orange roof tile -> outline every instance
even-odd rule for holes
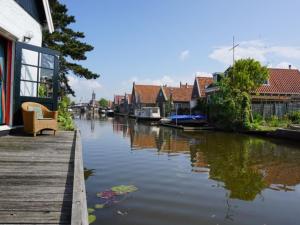
[[[164,93],[168,100],[172,94],[172,100],[178,102],[189,102],[191,99],[193,88],[188,86],[180,87],[171,87],[163,86],[162,88]]]
[[[205,90],[209,85],[213,83],[213,78],[211,77],[196,77],[198,88],[200,98],[201,97],[205,97]]]
[[[134,84],[134,90],[136,95],[136,99],[138,99],[140,103],[149,104],[155,104],[156,102],[157,96],[159,92],[160,88],[160,86],[154,85],[138,85]]]
[[[257,92],[261,94],[263,93],[286,94],[300,94],[300,74],[299,70],[293,69],[278,69],[270,68],[269,71],[269,80],[268,84],[264,85],[263,85],[257,89]]]

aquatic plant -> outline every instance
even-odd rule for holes
[[[88,216],[88,220],[89,224],[90,224],[96,221],[96,216],[92,214]]]
[[[96,210],[92,208],[88,208],[88,213],[90,214],[94,212]]]
[[[101,209],[105,207],[105,204],[95,204],[94,208],[95,206],[95,209]]]
[[[118,185],[120,186],[115,186],[110,189],[118,195],[122,195],[137,191],[138,190],[137,187],[136,187],[132,185]]]

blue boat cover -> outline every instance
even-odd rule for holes
[[[169,117],[172,121],[177,121],[175,120],[179,121],[194,120],[203,120],[207,119],[206,115],[200,114],[196,115],[173,115]]]

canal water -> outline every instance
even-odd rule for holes
[[[83,145],[88,207],[93,209],[97,203],[100,208],[90,213],[95,215],[97,219],[93,224],[106,225],[218,225],[224,224],[233,225],[300,225],[300,146],[286,141],[267,139],[231,133],[213,132],[207,132],[189,133],[174,129],[136,124],[135,121],[122,118],[109,119],[89,120],[75,120],[81,131]],[[101,193],[111,193],[110,188],[119,185],[133,185],[138,189],[121,196],[110,196],[114,200],[107,201],[109,197],[101,198]]]

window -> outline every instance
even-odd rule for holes
[[[54,64],[54,56],[33,51],[26,49],[22,49],[21,73],[20,94],[22,96],[32,97],[47,98],[53,98],[53,86]]]
[[[267,81],[264,81],[263,85],[270,85],[269,80],[265,80]]]

